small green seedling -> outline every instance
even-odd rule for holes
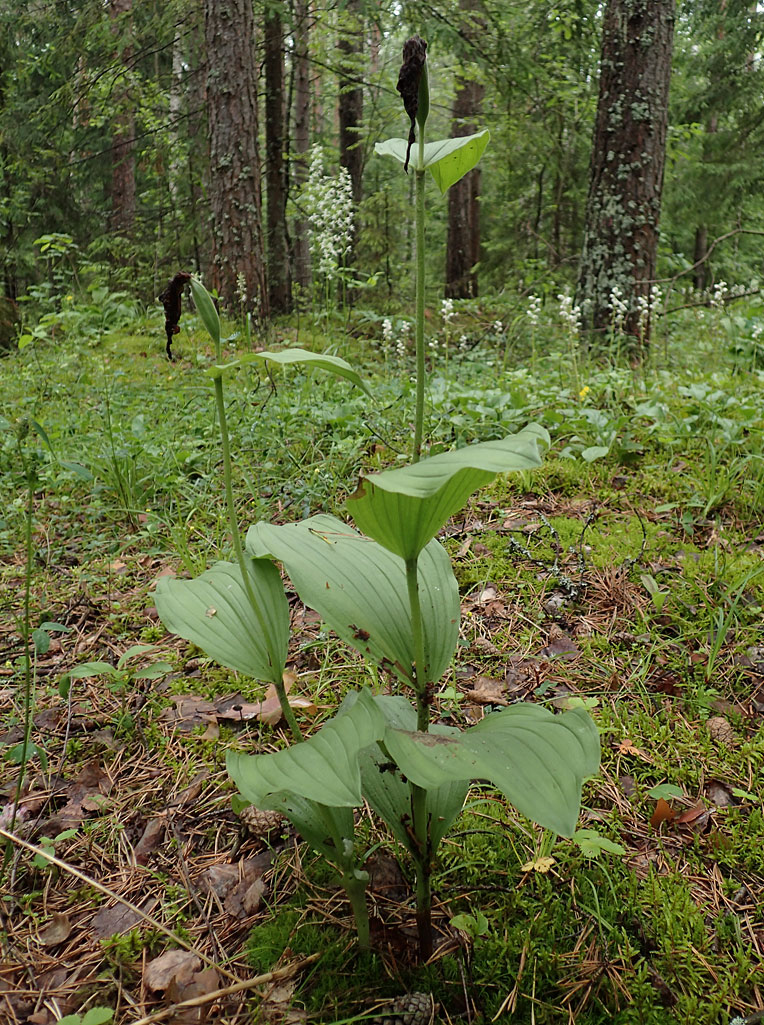
[[[133,668],[127,664],[135,658],[157,649],[154,645],[139,643],[128,648],[119,659],[116,666],[104,661],[95,661],[83,663],[74,667],[63,674],[59,683],[59,694],[66,699],[70,694],[72,681],[100,676],[106,677],[109,689],[115,693],[124,693],[134,680],[155,680],[167,675],[173,668],[169,662],[157,661],[143,668]]]
[[[77,835],[78,830],[75,828],[70,828],[62,831],[53,838],[45,836],[40,837],[40,847],[49,854],[55,854],[55,848],[56,844],[72,838]],[[36,868],[43,870],[50,870],[53,866],[52,862],[41,854],[37,854],[33,857],[32,862]]]
[[[626,849],[621,845],[603,836],[595,829],[577,829],[572,837],[573,842],[579,847],[583,856],[590,859],[597,859],[604,853],[620,856],[626,855]]]
[[[649,574],[642,574],[640,577],[641,582],[650,595],[654,609],[659,616],[661,614],[667,597],[669,592],[661,589],[659,584],[653,576]]]
[[[489,930],[489,924],[487,919],[481,912],[477,911],[473,914],[469,913],[458,914],[452,917],[449,924],[453,929],[457,929],[467,934],[473,941],[478,938],[487,935]]]
[[[68,1015],[57,1020],[55,1025],[105,1025],[113,1020],[114,1011],[110,1008],[102,1007],[94,1007],[82,1014],[76,1013]]]

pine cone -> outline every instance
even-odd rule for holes
[[[391,1002],[390,1008],[383,1016],[373,1019],[372,1025],[432,1025],[435,1007],[432,995],[427,993],[415,992],[397,998]]]
[[[278,811],[260,810],[250,804],[242,810],[239,817],[249,834],[258,839],[265,839],[269,834],[282,827],[286,820],[284,816]]]
[[[734,747],[736,738],[734,730],[726,718],[719,716],[708,719],[706,725],[711,739],[728,747]]]

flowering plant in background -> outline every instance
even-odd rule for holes
[[[567,329],[571,337],[577,338],[580,332],[582,311],[580,307],[574,304],[573,300],[568,294],[559,294],[557,297],[560,304],[559,309],[560,317]]]
[[[322,148],[316,144],[312,149],[308,179],[302,193],[302,202],[308,217],[311,249],[318,272],[329,282],[339,279],[344,259],[350,248],[354,230],[354,215],[351,180],[348,171],[342,167],[336,175],[325,173]]]
[[[529,298],[529,303],[526,315],[532,328],[538,325],[542,299],[539,297],[532,294]]]

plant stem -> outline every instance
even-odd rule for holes
[[[424,202],[425,180],[424,157],[424,128],[420,126],[418,159],[415,175],[416,264],[416,325],[415,330],[416,352],[416,399],[413,462],[419,462],[422,444],[424,415],[425,363],[424,334],[425,274],[425,211]]]
[[[264,637],[269,636],[265,617],[252,589],[248,566],[241,542],[233,496],[230,448],[223,389],[223,375],[214,378],[216,404],[220,428],[226,499],[230,526],[234,548],[247,596]],[[283,716],[295,741],[301,741],[303,737],[290,704],[282,679],[276,679],[274,674],[272,681],[278,697]]]
[[[26,774],[32,726],[33,697],[34,683],[32,672],[30,645],[31,631],[31,581],[34,552],[32,527],[34,508],[35,474],[25,456],[22,440],[29,428],[19,428],[17,434],[17,447],[27,486],[27,506],[25,518],[25,576],[23,610],[24,670],[24,710],[23,737],[19,763],[19,773],[14,794],[9,831],[14,832],[16,824],[20,798]],[[6,840],[4,855],[0,878],[4,877],[12,849],[11,841]]]
[[[370,950],[370,925],[368,907],[366,899],[366,884],[363,880],[359,879],[350,871],[343,871],[341,881],[349,900],[355,920],[359,948],[363,950]]]
[[[429,709],[428,688],[424,633],[418,587],[418,557],[405,560],[406,578],[411,621],[414,662],[414,683],[417,706],[417,731],[427,732],[429,727]]]
[[[424,962],[432,955],[431,894],[431,857],[429,823],[427,807],[427,789],[410,782],[413,829],[417,841],[416,874],[417,922],[419,938],[420,956]],[[414,557],[405,561],[413,644],[415,690],[417,706],[417,731],[429,732],[429,691],[425,655],[425,642],[418,587],[418,559]]]

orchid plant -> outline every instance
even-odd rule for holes
[[[354,912],[361,947],[370,945],[369,917],[365,894],[367,875],[356,851],[354,810],[367,803],[410,857],[415,871],[420,954],[426,960],[432,952],[431,875],[440,842],[460,812],[472,780],[489,780],[522,814],[557,834],[571,836],[576,828],[583,780],[598,770],[600,749],[598,730],[582,708],[558,714],[526,702],[494,712],[466,730],[437,723],[433,714],[433,696],[457,649],[460,619],[458,586],[448,554],[436,536],[448,519],[498,474],[538,467],[550,439],[543,427],[532,423],[516,435],[422,458],[424,391],[424,172],[429,171],[443,193],[475,164],[489,140],[487,130],[466,138],[425,143],[424,129],[429,103],[425,44],[417,35],[406,43],[399,86],[412,125],[408,140],[392,139],[376,147],[416,173],[417,279],[416,319],[417,381],[413,454],[408,466],[363,476],[346,506],[358,530],[339,517],[323,514],[285,525],[257,522],[241,539],[231,490],[231,456],[225,417],[224,380],[237,366],[257,360],[300,365],[335,374],[368,392],[359,374],[344,360],[299,349],[248,354],[233,363],[221,364],[220,325],[215,307],[200,281],[191,283],[199,312],[216,345],[217,363],[211,368],[221,433],[226,494],[235,561],[222,561],[192,581],[162,577],[156,591],[156,608],[167,629],[193,642],[219,663],[275,687],[294,743],[274,754],[227,753],[227,767],[244,800],[261,809],[282,811],[307,843],[336,867]],[[374,668],[369,677],[386,681],[382,692],[366,686],[347,694],[335,716],[307,738],[302,735],[282,682],[288,655],[290,619],[279,563],[303,602]]]

